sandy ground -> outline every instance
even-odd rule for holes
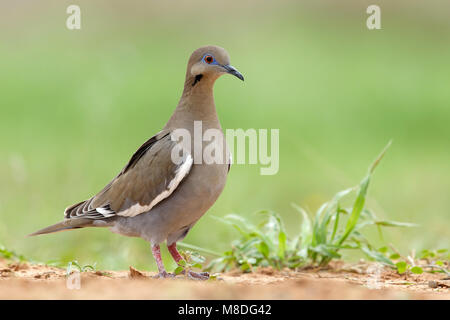
[[[200,281],[187,280],[184,276],[166,280],[152,279],[154,273],[138,271],[102,271],[81,273],[79,289],[68,289],[66,270],[48,266],[13,263],[0,259],[0,299],[445,299],[450,300],[450,279],[446,279],[443,274],[399,275],[389,270],[367,265],[345,265],[339,262],[327,270],[316,270],[312,269],[299,271],[284,270],[260,269],[253,273],[243,274],[237,271],[220,275],[218,280]],[[76,276],[72,276],[72,286],[76,286]]]

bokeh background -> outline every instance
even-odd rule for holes
[[[276,176],[261,176],[256,165],[234,165],[222,196],[189,234],[184,242],[219,252],[225,250],[236,234],[234,230],[210,217],[236,213],[255,221],[254,211],[270,209],[282,214],[291,233],[298,231],[301,219],[290,204],[294,202],[313,211],[337,191],[357,184],[371,162],[391,138],[394,143],[373,177],[368,204],[381,218],[418,223],[420,227],[412,229],[393,229],[385,233],[386,240],[401,250],[448,247],[450,240],[450,6],[448,1],[263,1],[31,1],[1,1],[0,13],[0,243],[37,261],[59,260],[64,262],[75,260],[108,269],[126,268],[130,265],[150,269],[155,268],[147,243],[140,239],[126,238],[111,233],[106,229],[86,229],[32,238],[24,237],[29,233],[60,220],[65,207],[88,197],[100,190],[123,166],[138,147],[164,125],[177,103],[182,89],[187,59],[193,50],[205,44],[220,45],[229,51],[233,63],[246,77],[244,84],[232,77],[222,77],[215,86],[216,103],[223,128],[280,128],[280,170]],[[381,5],[382,30],[369,31],[366,27],[366,7],[371,4]],[[66,7],[74,3],[81,7],[81,30],[66,30]]]

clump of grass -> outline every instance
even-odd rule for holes
[[[293,237],[288,237],[281,217],[273,211],[262,211],[258,213],[262,217],[261,221],[257,226],[241,216],[231,214],[217,219],[234,227],[240,233],[240,239],[233,241],[230,249],[221,256],[211,261],[207,268],[221,272],[236,268],[240,268],[243,272],[250,271],[256,266],[269,266],[280,269],[285,267],[293,269],[308,266],[326,267],[333,259],[341,259],[341,249],[360,250],[370,259],[395,268],[394,261],[375,248],[361,232],[361,230],[370,226],[376,227],[380,233],[383,227],[411,227],[416,225],[409,223],[382,220],[378,219],[375,213],[365,208],[365,204],[369,185],[374,171],[390,145],[389,143],[371,165],[366,175],[357,186],[339,192],[329,201],[320,206],[316,213],[312,216],[303,208],[294,204],[294,209],[298,212],[302,219],[299,233]],[[342,206],[343,201],[349,198],[353,192],[357,192],[352,206],[348,208]]]

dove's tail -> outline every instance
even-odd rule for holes
[[[51,233],[68,230],[92,226],[96,226],[93,219],[85,219],[79,218],[81,219],[67,219],[62,221],[58,223],[47,227],[30,234],[27,236],[34,236],[38,235]]]

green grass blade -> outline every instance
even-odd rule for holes
[[[385,154],[387,150],[391,144],[391,140],[378,156],[369,168],[368,173],[365,178],[361,181],[358,194],[353,206],[352,212],[349,219],[348,219],[345,231],[343,235],[340,239],[338,243],[341,244],[344,242],[354,229],[359,219],[361,213],[364,208],[368,187],[370,182],[371,176],[377,166]]]
[[[283,260],[285,256],[286,246],[286,241],[287,241],[285,233],[281,231],[279,234],[278,239],[278,257]]]
[[[322,229],[321,231],[321,223],[322,214],[327,207],[329,203],[323,203],[319,208],[316,213],[314,220],[313,233],[312,245],[314,246],[318,244],[324,243],[325,238],[324,240]]]
[[[390,266],[394,266],[394,263],[388,258],[379,252],[378,252],[367,247],[362,247],[361,250],[369,257],[376,261]]]
[[[378,165],[391,145],[392,144],[392,140],[390,140],[387,145],[386,145],[382,151],[371,165],[369,168],[369,175],[371,175],[374,171],[375,169]]]
[[[390,221],[376,221],[373,223],[379,226],[390,227],[419,227],[419,225],[417,224],[404,222]]]
[[[300,242],[301,248],[305,248],[309,246],[311,244],[313,236],[312,231],[312,226],[311,221],[307,213],[304,209],[297,205],[293,203],[292,204],[292,205],[301,215],[303,219],[302,220],[300,234],[301,244]]]
[[[335,219],[333,227],[332,236],[331,234],[330,242],[333,242],[336,235],[339,223],[339,219],[341,211],[340,206],[339,208],[339,204],[337,207]]]
[[[353,191],[356,188],[348,188],[337,193],[333,198],[327,205],[327,209],[322,220],[321,226],[320,229],[325,231],[333,215],[336,214],[336,210],[334,210],[337,206],[339,201],[344,197]]]
[[[347,238],[354,229],[359,219],[361,211],[364,207],[367,191],[370,180],[370,173],[363,180],[360,186],[360,191],[359,189],[358,195],[354,203],[353,207],[352,212],[347,222],[344,234],[343,234],[338,243],[338,244],[342,244]]]

